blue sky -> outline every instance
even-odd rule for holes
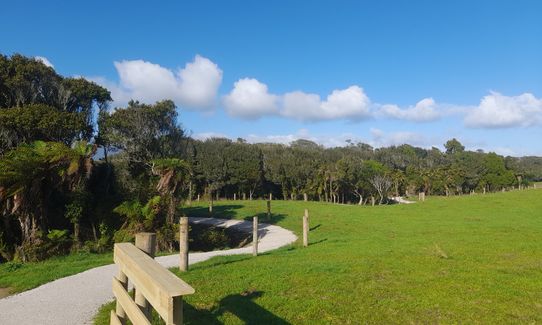
[[[257,141],[287,142],[302,137],[330,146],[343,144],[347,138],[377,146],[406,143],[425,147],[440,146],[449,138],[456,137],[469,148],[515,155],[542,155],[542,34],[542,1],[404,1],[89,1],[9,2],[1,5],[0,52],[7,54],[19,53],[46,58],[60,74],[83,76],[108,87],[116,100],[113,106],[123,106],[129,98],[150,102],[164,98],[174,99],[180,110],[181,123],[197,137],[220,135]]]

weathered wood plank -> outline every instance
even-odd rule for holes
[[[143,295],[160,315],[166,322],[168,318],[168,312],[173,304],[173,297],[177,297],[194,293],[195,291],[191,286],[187,284],[130,243],[117,243],[114,248],[114,261],[118,265],[120,270],[132,281],[134,285]]]
[[[112,288],[117,301],[123,308],[131,322],[138,325],[142,324],[146,324],[150,325],[150,322],[144,314],[132,299],[128,293],[117,279],[114,278]]]
[[[110,323],[110,325],[122,325],[121,321],[116,314],[115,311],[111,310]]]

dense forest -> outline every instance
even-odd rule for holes
[[[18,55],[0,56],[0,219],[0,260],[34,261],[76,250],[99,252],[110,249],[113,242],[129,240],[138,231],[153,231],[157,233],[159,249],[172,251],[176,245],[177,222],[184,206],[190,205],[192,200],[243,199],[248,200],[266,198],[271,194],[273,198],[291,200],[314,200],[345,204],[388,204],[393,196],[413,195],[423,191],[428,195],[460,195],[475,192],[499,191],[526,185],[542,178],[542,157],[503,157],[493,153],[467,151],[459,141],[453,138],[444,144],[444,152],[436,148],[426,149],[405,145],[374,149],[369,144],[347,142],[344,147],[326,148],[308,140],[297,140],[288,145],[265,143],[251,144],[240,138],[236,140],[213,138],[202,141],[190,138],[181,126],[176,105],[168,99],[150,105],[132,101],[125,107],[111,107],[112,99],[108,90],[82,78],[70,78],[61,76],[38,60]]]

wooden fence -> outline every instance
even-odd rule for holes
[[[116,298],[117,304],[116,312],[112,310],[110,324],[125,324],[128,318],[134,325],[145,324],[150,324],[150,314],[149,305],[153,307],[165,322],[169,325],[178,325],[183,323],[183,305],[182,296],[192,294],[196,291],[193,288],[158,263],[151,257],[130,243],[119,243],[114,245],[114,262],[118,265],[119,271],[117,277],[113,279],[113,292]],[[143,296],[144,303],[135,303],[128,291],[128,280],[132,283],[138,295]]]

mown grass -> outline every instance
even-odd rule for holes
[[[99,266],[112,263],[112,253],[101,254],[81,253],[76,253],[69,255],[60,257],[56,257],[40,262],[23,263],[11,262],[0,264],[0,288],[9,288],[11,293],[16,293],[31,289],[43,284],[60,278],[79,273],[88,269]]]
[[[302,248],[299,243],[255,258],[248,256],[221,257],[193,266],[189,272],[179,275],[196,289],[195,295],[186,297],[185,320],[187,324],[281,324],[436,323],[455,324],[542,323],[542,189],[493,194],[443,198],[429,197],[426,202],[409,205],[365,207],[306,202],[273,201],[273,222],[300,234],[302,209],[309,208],[311,217],[310,247]],[[214,215],[218,217],[248,218],[265,210],[265,201],[215,201]],[[103,307],[95,323],[106,324],[112,303]],[[186,210],[191,215],[207,215],[204,205]]]

